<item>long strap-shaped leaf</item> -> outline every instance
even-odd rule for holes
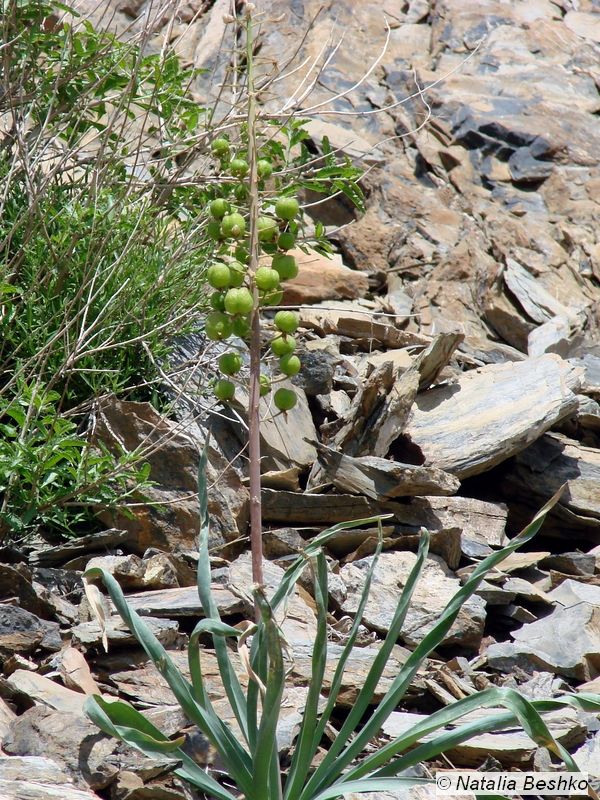
[[[311,540],[305,547],[303,553],[287,569],[280,584],[269,601],[274,612],[280,605],[290,594],[297,581],[307,565],[310,558],[317,556],[323,546],[333,539],[342,531],[373,524],[377,524],[393,515],[381,515],[345,522],[338,523],[322,532]]]
[[[340,754],[352,738],[370,704],[393,648],[397,641],[411,603],[413,594],[423,569],[429,546],[429,535],[427,531],[423,531],[415,563],[407,579],[385,640],[374,659],[363,685],[341,729],[332,743],[325,757],[307,784],[300,797],[309,797],[316,789],[329,784],[343,771],[338,769]],[[364,585],[362,598],[366,603],[369,584]]]
[[[263,622],[259,621],[257,632],[253,635],[250,653],[250,661],[252,670],[264,686],[267,679],[268,657],[264,639],[265,634]],[[254,752],[256,745],[256,738],[258,734],[259,716],[258,710],[260,691],[259,683],[255,680],[249,678],[247,693],[247,712],[250,743],[250,751]]]
[[[482,721],[473,722],[442,735],[439,739],[419,746],[406,755],[397,759],[376,774],[391,773],[401,771],[431,757],[429,754],[441,744],[444,750],[438,749],[438,753],[449,748],[478,734],[496,730],[513,725],[517,719],[516,713],[504,712],[488,717]],[[600,709],[600,695],[589,695],[583,699],[580,695],[571,695],[555,700],[537,700],[529,702],[538,714],[564,708],[568,706],[580,710],[598,713]],[[579,771],[572,757],[567,753],[566,763],[570,771]],[[406,747],[415,742],[412,730],[409,734],[411,742]],[[559,745],[560,755],[564,758],[562,745]],[[461,736],[460,741],[454,739],[459,731]]]
[[[242,631],[217,620],[207,618],[199,621],[194,628],[189,640],[188,649],[188,661],[194,694],[202,706],[208,709],[214,710],[203,680],[202,675],[200,656],[199,638],[204,633],[210,633],[214,636],[230,636],[237,637],[241,636]]]
[[[209,549],[209,524],[208,497],[206,476],[207,456],[209,443],[208,438],[201,453],[198,471],[198,490],[200,519],[199,550],[199,557],[197,571],[197,583],[199,598],[206,617],[220,622],[220,615],[212,594]],[[246,741],[250,744],[255,735],[249,737],[246,701],[239,679],[231,662],[226,644],[222,636],[213,636],[213,644],[224,689],[235,717]]]
[[[536,515],[530,524],[505,547],[482,561],[474,571],[466,583],[454,596],[441,614],[439,621],[408,658],[396,679],[368,721],[335,760],[329,758],[330,752],[318,767],[300,796],[300,800],[310,800],[315,794],[326,786],[330,786],[365,748],[369,742],[379,731],[383,723],[396,708],[425,658],[441,643],[453,624],[466,600],[474,593],[487,573],[511,553],[528,541],[537,533],[550,509],[556,504],[565,487],[561,488]],[[348,740],[348,733],[342,743]]]
[[[312,800],[334,800],[351,793],[358,794],[380,792],[392,792],[409,788],[418,785],[431,785],[432,781],[425,779],[404,777],[402,778],[370,778],[349,782],[341,788],[336,785],[325,789],[315,796]]]
[[[235,800],[235,796],[226,790],[200,767],[180,748],[181,740],[173,741],[169,739],[142,715],[132,707],[121,701],[106,701],[100,696],[93,696],[85,700],[84,709],[88,717],[105,733],[119,739],[136,748],[146,755],[161,756],[165,754],[182,764],[175,769],[175,773],[218,800]]]
[[[261,586],[254,589],[254,597],[261,614],[268,657],[268,669],[265,683],[266,689],[262,704],[262,711],[253,759],[253,794],[248,797],[260,800],[279,800],[282,796],[276,733],[285,680],[284,664],[279,629]],[[277,770],[273,768],[273,761],[277,761]]]
[[[412,747],[422,738],[455,722],[466,715],[480,709],[504,705],[513,712],[513,720],[518,719],[524,729],[536,743],[547,747],[548,728],[539,715],[541,711],[554,710],[526,700],[513,690],[496,687],[491,687],[460,700],[433,713],[414,725],[411,729],[380,748],[376,752],[362,760],[358,765],[344,774],[344,780],[358,779],[377,770],[378,775],[393,775],[399,770],[397,766],[392,767],[392,758],[399,753]],[[557,701],[555,708],[568,705]]]
[[[235,738],[226,724],[209,708],[202,707],[193,694],[192,687],[179,671],[168,654],[154,634],[137,613],[129,607],[120,586],[113,576],[102,568],[96,567],[88,570],[83,574],[86,579],[102,579],[118,612],[166,681],[183,710],[191,721],[195,723],[219,752],[230,775],[246,794],[251,785],[251,764],[249,755]]]
[[[297,738],[287,780],[285,794],[286,798],[297,796],[305,783],[316,750],[314,746],[315,730],[318,724],[318,708],[327,659],[327,616],[328,594],[328,576],[327,563],[322,550],[315,559],[314,580],[315,601],[317,609],[317,630],[313,646],[311,669],[311,679],[305,704],[303,717],[299,734]]]

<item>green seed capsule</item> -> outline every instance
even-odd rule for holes
[[[298,266],[294,256],[279,253],[274,255],[272,261],[272,268],[278,272],[281,280],[289,280],[295,278],[298,274]]]
[[[281,310],[276,313],[274,320],[275,327],[283,333],[292,334],[297,330],[299,323],[299,317],[295,312],[287,310]]]
[[[227,291],[224,301],[225,309],[229,314],[236,315],[248,315],[252,310],[254,305],[252,295],[247,288],[232,288]]]
[[[273,399],[275,406],[280,410],[285,412],[293,409],[297,402],[297,398],[296,394],[293,390],[285,388],[280,388],[275,393]]]
[[[289,197],[284,197],[277,200],[275,207],[275,212],[278,218],[287,221],[293,220],[299,214],[299,203],[295,198]]]
[[[234,398],[235,390],[235,385],[230,381],[222,379],[217,381],[213,390],[216,397],[223,402],[227,402]]]
[[[268,179],[272,175],[273,171],[273,166],[271,162],[265,159],[260,159],[257,163],[257,173],[260,179]]]
[[[236,158],[230,162],[229,166],[229,170],[232,176],[241,178],[245,177],[248,172],[249,167],[247,162],[244,159]]]
[[[289,377],[295,376],[301,370],[301,362],[298,356],[294,354],[288,354],[281,357],[279,363],[280,369],[283,374]]]
[[[296,341],[293,336],[282,334],[273,338],[270,344],[271,352],[280,358],[293,352],[296,347]]]
[[[215,341],[227,339],[231,334],[233,329],[231,320],[226,314],[216,311],[207,315],[205,323],[205,333],[208,338]]]
[[[294,234],[288,231],[279,234],[277,241],[278,248],[284,251],[287,251],[295,247],[296,241]]]
[[[218,363],[220,371],[224,374],[229,375],[234,375],[242,368],[242,358],[237,352],[228,352],[219,357]]]
[[[223,217],[221,225],[221,233],[226,238],[240,238],[245,235],[246,228],[246,224],[242,215],[238,213],[232,213]]]
[[[231,275],[229,268],[226,264],[218,262],[220,263],[213,264],[207,271],[207,281],[213,288],[218,289],[226,288],[230,285]]]
[[[274,290],[278,288],[280,281],[280,277],[277,271],[268,267],[259,267],[256,271],[254,278],[257,288],[265,292]]]
[[[222,219],[222,217],[230,211],[230,205],[225,199],[221,198],[217,198],[211,202],[209,208],[211,216],[216,219]]]

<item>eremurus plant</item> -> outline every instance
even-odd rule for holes
[[[393,620],[349,713],[323,757],[318,756],[341,689],[345,668],[355,645],[381,546],[381,537],[368,571],[360,604],[323,701],[328,649],[328,571],[323,547],[343,530],[381,523],[382,516],[336,524],[311,540],[286,572],[277,590],[268,598],[262,583],[260,481],[259,398],[271,387],[261,375],[261,312],[272,302],[280,303],[280,281],[294,275],[298,265],[287,252],[301,230],[298,202],[293,196],[280,193],[274,202],[266,203],[268,178],[286,167],[260,155],[257,103],[253,74],[252,6],[247,3],[243,24],[246,32],[247,108],[245,152],[235,151],[227,138],[213,140],[212,151],[225,175],[240,180],[234,190],[237,203],[217,197],[210,206],[212,233],[219,245],[219,257],[207,275],[214,290],[213,311],[206,320],[208,337],[225,341],[233,331],[248,341],[250,356],[249,452],[251,508],[251,538],[256,618],[248,632],[222,622],[211,592],[205,450],[200,459],[199,490],[201,517],[197,587],[204,615],[191,633],[188,650],[188,674],[182,674],[143,619],[129,607],[118,582],[102,568],[86,570],[85,581],[102,580],[116,608],[167,683],[190,722],[196,725],[217,751],[228,775],[221,783],[186,754],[183,738],[170,739],[128,703],[96,696],[87,699],[84,711],[101,729],[150,755],[171,759],[175,773],[217,800],[272,800],[326,800],[352,793],[391,791],[424,781],[403,774],[408,768],[435,757],[475,735],[520,724],[535,743],[562,759],[570,771],[579,769],[568,751],[553,737],[542,714],[566,706],[593,712],[600,712],[600,697],[583,693],[550,700],[529,700],[512,689],[488,688],[433,713],[409,731],[366,755],[367,747],[392,712],[398,707],[426,658],[441,644],[467,600],[490,571],[535,535],[560,494],[555,495],[524,530],[505,547],[482,560],[440,615],[435,625],[404,663],[382,700],[372,709],[374,694],[400,633],[428,553],[430,535],[423,530],[416,562],[401,593]],[[276,615],[295,590],[297,580],[307,567],[312,570],[317,621],[309,685],[300,727],[287,767],[280,762],[276,733],[288,670]],[[225,694],[236,723],[236,733],[216,711],[203,678],[201,636],[211,635]],[[275,315],[275,333],[269,347],[285,376],[296,373],[299,366],[292,341],[298,318],[284,309]],[[225,353],[218,362],[223,376],[214,387],[218,399],[228,401],[235,393],[241,359],[235,351]],[[282,414],[294,407],[294,394],[280,388],[273,399]],[[226,640],[242,641],[246,675],[238,674],[240,659],[234,659]],[[474,722],[460,720],[477,708],[490,708],[489,716]],[[270,265],[259,265],[260,253],[270,256]]]

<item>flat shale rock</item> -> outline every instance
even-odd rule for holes
[[[73,715],[83,715],[83,704],[87,695],[66,688],[51,679],[34,672],[18,668],[7,680],[8,685],[14,690],[34,700],[60,712],[64,712]]]
[[[356,518],[368,517],[379,513],[380,509],[378,505],[361,496],[344,494],[303,494],[267,489],[263,489],[261,494],[263,515],[264,522],[281,523],[287,524],[294,523],[305,526],[309,526],[347,521]]]
[[[105,632],[110,647],[137,645],[137,640],[120,616],[114,615],[106,619],[105,628],[101,628],[100,624],[95,621],[80,623],[72,628],[73,643],[78,644],[85,648],[102,646],[102,637]],[[156,619],[151,616],[144,616],[143,620],[164,647],[172,646],[180,639],[178,622],[170,619]]]
[[[507,364],[488,366],[463,374],[455,384],[433,388],[418,397],[404,434],[424,453],[425,462],[464,478],[487,470],[523,449],[558,421],[576,410],[577,404],[576,392],[580,384],[580,371],[554,354],[547,354],[538,358]]]
[[[550,497],[563,483],[567,483],[567,488],[560,500],[559,506],[581,517],[587,517],[593,520],[600,520],[600,450],[582,445],[578,442],[557,433],[547,433],[516,456],[506,479],[506,490],[514,492],[518,498],[520,493],[517,487],[527,486],[527,498],[535,498],[534,502]]]
[[[95,725],[81,715],[58,711],[38,706],[30,709],[14,720],[3,744],[3,749],[8,755],[23,756],[42,756],[50,759],[66,772],[78,788],[103,789],[113,780],[118,771],[116,767],[108,763],[107,759],[114,751],[117,746],[117,742],[101,733]]]
[[[101,556],[92,558],[84,568],[103,567],[116,578],[123,589],[139,588],[159,589],[193,585],[195,581],[195,575],[193,571],[181,557],[161,552],[142,558],[134,554],[120,556]]]
[[[275,614],[286,639],[294,650],[296,643],[312,643],[316,634],[316,617],[313,609],[306,600],[307,595],[297,586],[287,602]],[[249,618],[253,615],[253,604],[252,597],[249,591],[252,583],[251,553],[244,553],[231,563],[229,569],[228,584],[235,593],[247,596],[247,603],[245,611]],[[280,584],[284,574],[284,569],[264,559],[263,563],[264,583],[269,598],[273,595]]]
[[[43,589],[38,592],[32,584],[32,577],[29,569],[23,564],[17,565],[16,567],[0,563],[0,602],[4,603],[8,600],[16,600],[19,607],[41,618],[50,619],[54,618],[54,609],[51,603],[42,597]]]
[[[380,644],[366,647],[355,647],[348,659],[338,698],[339,705],[344,708],[350,708],[356,700],[358,693],[364,684],[370,668],[379,650]],[[405,648],[395,645],[375,691],[372,702],[376,703],[382,700],[411,652]],[[292,681],[307,685],[311,679],[312,644],[294,646],[293,651]],[[328,692],[343,649],[342,645],[328,644],[327,658],[323,684],[324,695]]]
[[[518,767],[525,768],[533,766],[533,759],[539,748],[518,725],[497,732],[480,734],[454,747],[448,749],[445,753],[452,763],[464,767],[479,767],[490,755],[506,767]],[[586,738],[586,727],[579,722],[576,710],[567,708],[545,714],[544,718],[555,738],[567,748],[580,743]],[[381,728],[387,736],[395,737],[407,732],[416,724],[426,719],[424,715],[402,712],[393,712]],[[459,721],[461,725],[485,719],[491,714],[506,710],[501,708],[495,709],[487,708],[478,710],[464,716]],[[420,741],[434,740],[441,733],[437,732],[424,736]],[[457,726],[442,729],[447,732]]]
[[[14,756],[8,757],[0,755],[0,797],[4,800],[100,800],[99,796],[94,792],[88,789],[76,788],[68,772],[54,761],[48,758],[40,756]]]
[[[426,560],[423,572],[415,591],[400,635],[408,645],[416,646],[437,623],[441,611],[460,588],[460,582],[438,556],[429,556]],[[363,622],[372,629],[385,633],[394,615],[399,597],[410,572],[416,562],[416,554],[407,552],[386,552],[381,554],[372,580],[370,597],[366,607]],[[453,644],[477,650],[481,641],[485,619],[485,601],[475,596],[466,601],[455,622],[444,640],[445,645]],[[339,575],[347,586],[348,595],[341,608],[345,613],[354,614],[357,610],[366,574],[373,558],[366,558],[343,567]]]
[[[600,778],[600,733],[597,733],[586,742],[577,750],[573,754],[574,759],[582,772],[587,772],[590,777]]]
[[[193,617],[204,616],[196,586],[132,593],[127,595],[127,602],[139,614],[152,617]],[[225,615],[239,613],[243,607],[243,602],[223,586],[213,585],[213,597],[221,615]]]
[[[397,497],[419,495],[452,495],[459,489],[460,482],[456,477],[434,467],[422,467],[390,461],[380,458],[369,456],[353,458],[323,445],[317,445],[319,461],[323,469],[323,474],[339,491],[365,495],[376,500],[392,499]]]
[[[536,670],[544,670],[582,681],[588,681],[600,676],[600,604],[587,602],[575,596],[568,607],[558,605],[550,615],[525,625],[512,633],[513,642],[496,643],[489,646],[485,654],[490,667],[505,672],[511,672],[516,666],[530,673]],[[600,589],[584,586],[585,589]],[[563,588],[563,583],[556,592]]]
[[[11,722],[16,716],[16,714],[4,699],[0,698],[0,747],[1,747],[3,739],[9,729]]]
[[[17,606],[5,604],[0,604],[0,660],[15,653],[20,654],[28,654],[32,652],[38,647],[52,651],[61,650],[61,641],[58,623],[42,620],[33,614]]]
[[[133,547],[136,540],[134,534],[128,531],[115,528],[111,528],[106,530],[80,537],[74,540],[70,541],[32,553],[30,559],[32,564],[45,568],[54,567],[81,556],[85,556],[97,552],[102,552],[114,547]]]
[[[505,532],[507,516],[507,508],[504,504],[484,501],[473,498],[456,496],[447,498],[439,497],[415,498],[411,501],[411,507],[415,516],[421,515],[423,525],[431,530],[446,527],[458,526],[462,533],[462,540],[470,540],[477,543],[494,547],[501,547],[509,542]]]
[[[297,277],[286,282],[283,286],[284,295],[282,303],[286,305],[300,305],[304,303],[316,303],[328,300],[355,299],[364,296],[370,287],[367,274],[344,266],[340,257],[328,258],[313,251],[308,253],[298,250],[292,250],[290,254],[296,258],[299,268],[299,273]]]

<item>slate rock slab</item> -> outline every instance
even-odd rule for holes
[[[83,704],[86,698],[85,694],[68,689],[57,682],[38,673],[18,668],[7,680],[8,685],[17,692],[21,693],[34,700],[62,712],[79,715],[83,715]]]
[[[418,583],[400,635],[408,645],[417,645],[435,625],[443,608],[460,588],[460,582],[439,557],[431,555],[426,559],[422,575]],[[417,558],[412,552],[386,552],[381,554],[372,580],[370,597],[366,607],[363,621],[366,626],[385,634],[394,615],[400,594]],[[465,603],[452,627],[444,640],[444,644],[452,644],[477,649],[481,641],[486,614],[484,600],[473,596]],[[372,563],[372,556],[345,566],[340,570],[340,576],[346,585],[348,594],[342,606],[344,613],[356,614],[367,571]]]
[[[58,711],[41,706],[37,706],[30,709],[13,721],[3,744],[3,751],[9,755],[22,756],[41,756],[51,759],[70,776],[74,784],[79,788],[103,789],[114,779],[118,771],[117,767],[107,762],[108,757],[116,748],[117,742],[101,733],[95,725],[81,715]]]
[[[0,755],[0,799],[5,800],[100,800],[99,796],[94,792],[88,789],[77,788],[72,782],[69,773],[62,767],[50,758],[39,756],[13,756],[9,757]]]
[[[33,614],[17,606],[6,604],[0,604],[0,659],[15,653],[26,654],[33,652],[38,646],[51,651],[58,651],[61,647],[61,642],[59,624],[40,619]]]
[[[511,634],[515,641],[491,644],[486,652],[488,664],[493,668],[510,673],[516,666],[528,672],[544,670],[583,681],[588,681],[600,676],[600,605],[578,600],[568,607],[557,606],[551,614],[534,622],[526,624]],[[587,590],[600,588],[585,586]]]
[[[129,646],[137,644],[137,640],[121,617],[114,615],[106,619],[105,631],[108,639],[109,647],[120,646]],[[178,623],[174,620],[151,617],[147,616],[142,619],[162,644],[166,647],[172,646],[180,639]],[[102,645],[103,630],[97,621],[91,621],[78,624],[72,628],[73,643],[86,647]]]
[[[127,595],[127,603],[139,614],[155,617],[173,617],[204,616],[196,586],[131,593]],[[212,588],[213,596],[221,615],[225,615],[239,613],[243,607],[243,602],[225,587],[214,584]]]
[[[464,373],[455,384],[433,388],[419,395],[405,431],[411,442],[422,450],[426,465],[432,465],[463,478],[483,472],[525,448],[553,425],[576,410],[578,401],[575,393],[581,384],[581,369],[575,367],[554,354],[507,364],[491,365]]]

